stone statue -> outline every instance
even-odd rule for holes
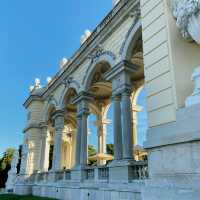
[[[17,177],[17,166],[19,159],[19,154],[18,150],[16,150],[13,155],[12,161],[11,164],[11,168],[8,173],[8,178],[6,184],[6,190],[9,191],[13,191],[15,182]]]
[[[173,13],[176,20],[177,27],[179,28],[181,33],[183,37],[189,41],[193,41],[193,40],[198,44],[200,44],[200,0],[172,0]]]

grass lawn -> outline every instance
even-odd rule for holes
[[[0,194],[0,200],[54,200],[56,199],[45,198],[39,197],[27,196],[23,196],[8,194]]]

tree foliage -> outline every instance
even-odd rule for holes
[[[88,157],[95,155],[97,153],[96,150],[93,145],[88,145]],[[97,165],[97,161],[93,161],[89,160],[88,163],[89,166],[96,166]]]
[[[7,180],[8,175],[8,171],[9,171],[11,167],[11,163],[15,149],[11,148],[8,148],[4,153],[2,158],[0,160],[0,188],[4,188],[5,186],[5,184]]]
[[[108,154],[113,155],[114,155],[114,144],[107,144],[106,146],[106,150]]]

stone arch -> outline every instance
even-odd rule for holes
[[[50,111],[53,110],[57,110],[58,108],[58,103],[56,99],[52,96],[51,96],[48,101],[47,104],[44,109],[42,117],[43,121],[43,122],[47,122],[49,117]]]
[[[108,103],[105,107],[102,115],[103,117],[101,118],[106,119],[107,119],[108,113],[109,110],[112,105],[111,101],[110,103]]]
[[[87,69],[86,72],[85,76],[82,83],[83,83],[83,90],[86,91],[89,89],[92,79],[97,68],[99,64],[104,63],[110,66],[111,69],[115,64],[115,56],[112,55],[114,54],[109,53],[105,53],[105,52],[101,54],[98,58],[99,59],[95,59],[95,61],[91,62],[91,63]]]
[[[68,84],[70,84],[66,86],[63,90],[60,97],[59,102],[59,107],[60,109],[64,109],[65,105],[65,98],[68,93],[70,90],[74,90],[78,95],[80,88],[80,87],[78,83],[74,80],[73,79],[69,81]]]
[[[141,91],[145,88],[144,82],[142,82],[138,85],[137,89],[136,87],[135,89],[132,96],[132,104],[135,105],[137,103],[138,97],[139,96]]]
[[[130,59],[132,55],[132,51],[135,46],[136,46],[138,38],[141,37],[142,33],[142,27],[141,20],[138,20],[137,22],[132,25],[127,34],[121,48],[120,52],[122,60],[130,60]]]
[[[91,102],[90,101],[89,105],[91,113],[96,115],[100,115],[101,113],[97,107],[96,105]]]

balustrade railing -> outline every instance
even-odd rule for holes
[[[32,173],[34,174],[30,175],[31,176],[27,179],[28,183],[33,183],[37,181],[37,173]]]
[[[38,173],[37,176],[37,182],[43,181],[45,177],[44,175],[46,174],[42,173]]]
[[[95,172],[94,168],[90,168],[92,167],[88,168],[90,167],[84,169],[85,171],[85,179],[88,180],[94,180],[95,176]]]
[[[107,167],[98,167],[98,180],[108,180],[109,178],[109,168]]]
[[[64,173],[64,180],[71,180],[71,171],[69,170],[65,170]]]
[[[63,171],[51,172],[47,172],[37,173],[39,172],[34,173],[31,175],[26,179],[27,183],[34,184],[32,183],[43,182],[55,181],[64,180],[71,180],[71,170],[67,170]],[[91,180],[95,181],[104,181],[108,182],[109,180],[109,167],[107,166],[100,166],[96,167],[88,167],[84,168],[84,172],[85,176],[84,176],[86,181]],[[130,175],[132,180],[143,180],[148,178],[148,165],[147,161],[135,161],[130,167],[131,171]]]
[[[132,175],[133,180],[140,180],[147,179],[148,177],[148,163],[145,161],[139,161],[135,163],[132,167],[132,174],[133,176]]]
[[[63,180],[64,178],[64,171],[59,171],[55,172],[55,181]]]

